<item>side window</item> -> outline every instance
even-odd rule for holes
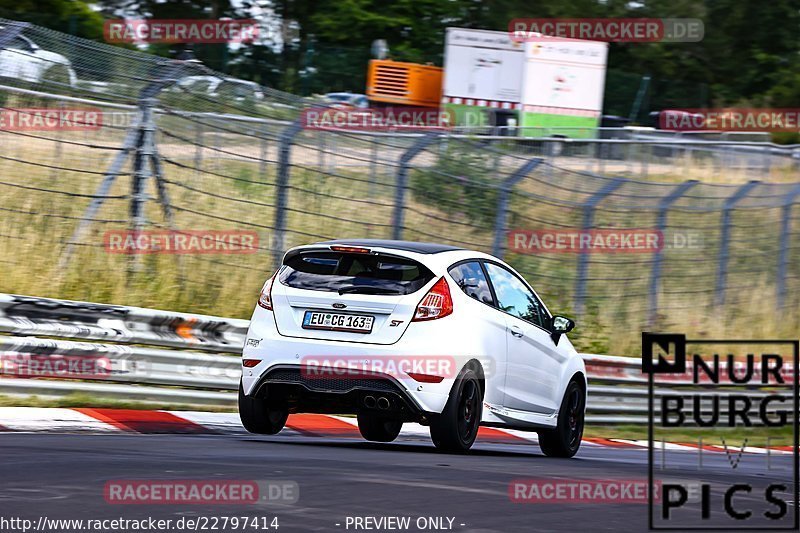
[[[498,301],[498,307],[504,311],[541,327],[545,327],[546,314],[543,307],[537,298],[518,277],[506,269],[493,263],[485,263]]]
[[[493,301],[490,289],[486,278],[479,262],[466,262],[451,268],[449,272],[451,276],[465,294],[481,302],[489,305],[493,305]]]

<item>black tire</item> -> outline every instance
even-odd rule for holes
[[[470,449],[476,438],[482,415],[483,400],[479,381],[475,371],[466,368],[457,379],[454,385],[447,403],[442,413],[432,416],[430,422],[430,432],[433,443],[440,450],[457,453],[464,453]]]
[[[357,417],[359,430],[364,439],[375,442],[391,442],[395,440],[399,434],[403,425],[400,420],[386,417],[370,413],[359,413]]]
[[[269,405],[269,398],[258,398],[247,396],[244,394],[241,382],[240,381],[238,400],[239,413],[241,421],[246,430],[251,433],[273,435],[281,431],[285,425],[288,415],[288,409],[285,404]]]
[[[576,454],[580,446],[584,427],[586,394],[584,389],[578,381],[572,379],[567,388],[560,408],[556,429],[539,431],[539,445],[542,451],[546,456],[568,458]]]

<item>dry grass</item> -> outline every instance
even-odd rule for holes
[[[707,428],[695,428],[689,427],[662,429],[656,428],[654,439],[657,448],[659,442],[688,443],[711,445],[735,447],[740,446],[746,441],[748,446],[756,447],[792,445],[794,440],[793,435],[793,428],[790,423],[788,426],[779,427],[727,428],[723,427]],[[585,430],[586,437],[614,438],[636,440],[644,440],[648,438],[646,425],[628,425],[612,426],[594,425],[588,424]]]
[[[58,269],[59,259],[90,199],[30,190],[24,186],[93,195],[103,176],[53,169],[0,158],[0,181],[20,186],[0,185],[0,291],[248,318],[261,286],[274,264],[270,253],[275,197],[275,164],[247,160],[259,152],[256,147],[228,140],[225,147],[241,155],[237,159],[207,150],[203,152],[203,169],[226,177],[165,164],[178,229],[257,230],[262,250],[248,255],[147,255],[136,258],[106,252],[103,246],[103,232],[128,228],[128,200],[108,199],[96,218],[121,222],[91,224],[65,270]],[[587,352],[637,355],[642,329],[685,332],[690,337],[796,338],[800,323],[796,280],[790,280],[792,295],[784,309],[777,310],[774,284],[776,212],[745,213],[737,220],[739,236],[762,230],[765,236],[763,248],[733,242],[727,305],[717,306],[712,302],[719,213],[703,215],[677,213],[669,223],[702,232],[707,239],[702,250],[665,252],[664,277],[659,296],[660,315],[650,324],[647,310],[650,267],[636,263],[642,256],[591,257],[586,308],[572,337],[578,348]],[[337,177],[302,168],[319,163],[311,146],[297,149],[289,194],[288,235],[281,249],[327,237],[389,237],[394,191],[391,177],[379,175],[373,180],[365,168],[340,169]],[[493,234],[489,224],[476,229],[467,210],[443,200],[438,206],[409,197],[405,238],[423,240],[444,240],[490,250]],[[2,157],[98,172],[105,170],[116,152],[70,145],[57,149],[54,142],[1,132]],[[554,311],[572,312],[577,257],[542,258],[511,253],[506,257],[528,277]],[[512,227],[532,227],[531,217],[574,227],[582,214],[579,210],[530,202],[513,204]],[[753,176],[716,172],[713,167],[700,164],[658,177],[662,181],[680,181],[690,177],[724,183],[745,182]],[[620,227],[653,227],[653,214],[610,212],[598,217],[597,223]],[[192,166],[196,149],[171,142],[160,144],[164,157]],[[59,137],[118,147],[121,134],[94,133]],[[129,195],[130,178],[122,175],[109,193],[113,195]],[[791,169],[773,169],[768,179],[785,182],[797,177]],[[146,207],[147,220],[163,224],[164,217],[153,200]],[[800,246],[792,251],[792,263],[799,259]],[[745,258],[749,268],[739,268],[738,258]],[[178,186],[182,184],[211,194],[203,194]],[[277,156],[273,145],[267,151],[269,159]],[[151,185],[148,194],[157,196]]]

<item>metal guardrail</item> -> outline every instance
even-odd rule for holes
[[[244,320],[114,305],[5,294],[0,294],[0,332],[11,335],[0,335],[0,395],[59,397],[74,393],[84,393],[99,397],[177,404],[227,406],[235,405],[240,372],[239,354],[244,344],[248,322]],[[642,373],[640,359],[605,355],[583,354],[589,380],[587,419],[590,423],[613,424],[643,424],[648,420],[647,379]],[[749,395],[763,396],[769,393],[752,390]],[[659,387],[654,393],[658,396],[666,390]]]
[[[98,340],[159,346],[196,349],[206,351],[234,353],[241,352],[249,321],[185,313],[181,313],[141,308],[5,294],[0,294],[0,332],[18,335],[40,335],[65,338]]]

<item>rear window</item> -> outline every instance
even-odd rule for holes
[[[414,293],[433,279],[433,273],[425,266],[411,259],[385,254],[366,254],[319,251],[298,254],[287,258],[279,278],[281,283],[294,288],[332,292],[349,293],[401,295]]]

